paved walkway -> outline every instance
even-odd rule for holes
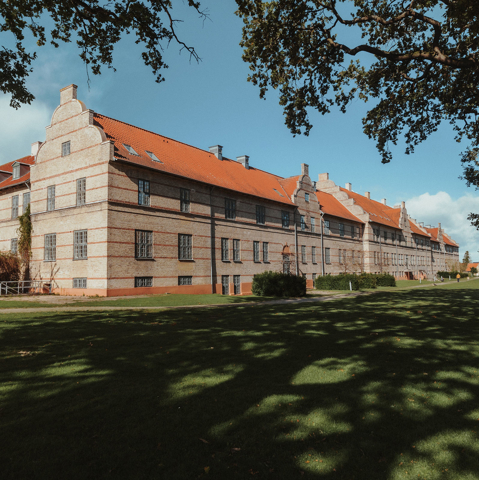
[[[46,298],[51,299],[55,298],[55,302],[58,302],[58,306],[47,307],[5,308],[0,308],[0,314],[15,313],[81,312],[94,311],[156,310],[179,309],[210,308],[223,308],[243,306],[274,305],[283,305],[320,302],[352,297],[362,296],[381,293],[385,290],[373,291],[350,292],[342,294],[334,294],[330,291],[322,291],[314,290],[311,292],[316,297],[270,300],[262,302],[253,302],[222,304],[200,305],[174,306],[69,306],[59,302],[63,299],[68,301],[73,297],[66,297],[54,296],[42,297],[42,301],[47,302]],[[409,287],[397,288],[397,290],[404,290],[414,288],[434,287],[432,283],[428,283]],[[457,281],[448,281],[441,283],[436,283],[437,288]],[[1,301],[18,301],[18,297],[0,300]],[[108,300],[125,299],[125,297],[109,297]],[[21,299],[21,302],[26,298],[33,299],[39,297],[25,297]],[[470,281],[479,280],[478,276]],[[91,299],[85,297],[85,301],[91,301]]]

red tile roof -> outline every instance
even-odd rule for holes
[[[252,167],[247,169],[239,162],[224,158],[220,160],[213,154],[157,134],[96,113],[94,117],[96,124],[102,128],[109,139],[115,143],[115,158],[121,160],[205,183],[286,204],[293,204],[283,190],[280,183],[283,178]],[[161,163],[154,161],[147,155],[146,151],[150,151],[157,156]],[[139,155],[130,154],[123,145],[130,145]]]
[[[25,174],[17,179],[13,180],[13,177],[11,176],[0,183],[0,189],[2,189],[13,186],[21,184],[27,182],[29,182],[30,178],[30,171]],[[30,165],[34,165],[35,160],[33,156],[27,156],[0,166],[0,171],[13,172],[12,165],[17,162]]]
[[[443,239],[445,243],[446,244],[452,246],[458,247],[459,245],[451,239],[448,235],[443,232]]]
[[[318,191],[317,190],[316,194],[321,206],[321,210],[326,214],[337,217],[351,220],[360,223],[365,223],[355,216],[332,195],[324,192]]]
[[[470,272],[472,267],[474,267],[479,270],[479,263],[475,262],[477,263],[470,263],[467,265],[466,272]]]
[[[355,203],[363,208],[366,212],[370,214],[370,221],[376,223],[386,225],[394,228],[399,229],[398,220],[394,221],[391,217],[391,213],[388,212],[395,209],[387,207],[381,203],[367,198],[359,194],[343,188],[341,188],[341,191],[346,193],[349,197],[354,199]]]
[[[430,234],[431,238],[431,240],[437,242],[439,241],[437,237],[438,235],[438,228],[426,228],[426,231]]]
[[[429,233],[425,232],[410,219],[409,218],[409,222],[411,229],[411,231],[417,235],[420,235],[429,238],[431,238]]]

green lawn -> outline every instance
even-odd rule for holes
[[[222,479],[353,479],[357,480],[442,479],[478,480],[479,476],[479,282],[465,282],[448,287],[402,290],[322,302],[279,306],[264,304],[223,308],[169,310],[157,312],[135,311],[1,314],[0,320],[0,462],[2,479],[64,479],[107,478],[180,480],[205,478]]]

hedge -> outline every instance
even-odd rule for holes
[[[462,272],[453,271],[449,272],[443,271],[439,271],[441,272],[437,272],[436,276],[445,278],[449,278],[450,275],[451,279],[456,279],[457,274],[459,273],[461,278],[465,278],[469,277],[469,273],[464,272],[460,273]]]
[[[306,296],[306,278],[299,276],[270,271],[267,271],[253,276],[252,293],[258,296],[296,297],[302,296]]]
[[[395,276],[388,274],[381,274],[379,275],[367,273],[363,273],[359,275],[353,274],[345,274],[321,276],[316,278],[315,288],[321,290],[350,290],[351,287],[353,290],[375,288],[378,286],[396,286]]]

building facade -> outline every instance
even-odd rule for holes
[[[248,155],[233,160],[223,157],[220,144],[205,151],[94,112],[77,99],[77,86],[71,85],[60,91],[60,102],[46,131],[46,141],[33,144],[31,155],[0,167],[0,197],[2,217],[0,221],[0,249],[15,251],[19,215],[30,202],[33,223],[31,277],[50,282],[54,291],[63,294],[108,296],[153,293],[203,293],[250,294],[253,275],[266,270],[284,271],[306,276],[309,287],[317,275],[347,272],[388,272],[399,278],[434,277],[436,272],[445,269],[448,261],[458,261],[459,246],[439,227],[425,226],[408,216],[405,203],[392,207],[353,191],[351,183],[339,188],[324,172],[315,182],[310,178],[308,164],[301,164],[301,175],[285,178],[257,169],[250,165]]]

